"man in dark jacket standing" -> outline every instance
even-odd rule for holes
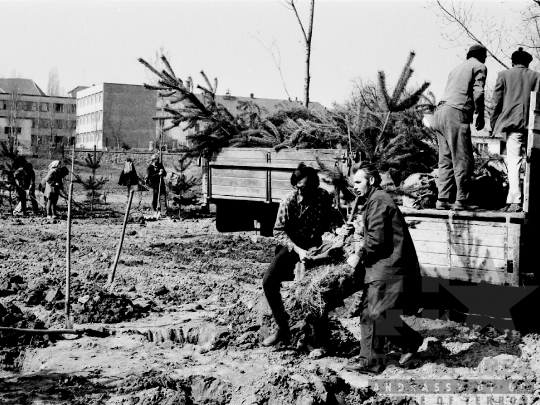
[[[509,188],[507,199],[507,205],[504,210],[510,212],[518,212],[522,210],[522,194],[520,186],[520,172],[523,162],[524,149],[526,145],[529,115],[530,93],[534,91],[540,91],[540,74],[527,68],[534,58],[520,47],[512,56],[512,68],[502,72],[498,76],[492,98],[493,108],[491,119],[492,135],[502,134],[506,141]]]
[[[166,191],[164,178],[167,174],[162,164],[159,160],[158,154],[154,154],[151,158],[151,162],[147,169],[147,184],[153,190],[152,207],[154,214],[157,218],[166,211],[166,204],[165,197]],[[159,204],[159,212],[158,209],[158,202]]]
[[[362,211],[364,242],[355,255],[349,258],[348,263],[359,271],[365,270],[365,283],[362,296],[360,321],[361,333],[361,352],[358,360],[349,364],[346,368],[352,371],[381,372],[384,368],[386,362],[383,350],[386,337],[403,351],[399,363],[403,365],[408,363],[423,342],[421,335],[406,324],[400,317],[404,314],[416,314],[418,310],[417,298],[420,291],[420,277],[419,265],[414,245],[403,216],[391,197],[380,188],[381,177],[374,165],[362,164],[357,169],[354,175],[354,189],[365,201]]]
[[[473,114],[477,112],[476,127],[478,131],[484,128],[484,89],[487,73],[487,69],[484,64],[487,56],[487,49],[480,45],[473,45],[469,50],[466,61],[454,69],[449,76],[445,91],[435,113],[433,128],[438,132],[439,158],[438,199],[436,209],[472,210],[476,208],[469,203],[471,178],[474,172],[474,159],[472,145],[470,125],[473,120]],[[455,204],[451,204],[455,192]]]

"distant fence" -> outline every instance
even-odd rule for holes
[[[145,151],[131,151],[96,151],[97,154],[102,154],[101,162],[108,164],[121,164],[125,162],[127,158],[131,158],[134,163],[149,163],[151,156],[157,152]],[[173,166],[173,164],[178,164],[178,160],[183,157],[184,153],[176,152],[173,153],[169,152],[162,152],[162,161],[165,166]],[[88,149],[75,149],[75,160],[84,160],[89,154],[93,154],[95,151]],[[71,159],[72,151],[71,149],[66,149],[63,157]]]

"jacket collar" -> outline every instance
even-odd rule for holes
[[[365,199],[366,203],[367,204],[370,200],[375,192],[382,190],[380,186],[374,186],[376,187],[372,187],[370,191],[366,197]]]

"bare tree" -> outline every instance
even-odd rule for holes
[[[535,0],[521,12],[521,23],[520,30],[523,37],[523,41],[520,45],[530,49],[534,54],[537,60],[540,60],[540,1]]]
[[[50,70],[48,77],[47,94],[50,96],[61,96],[60,80],[59,78],[58,69],[55,67]]]
[[[457,46],[469,45],[471,40],[486,47],[488,54],[505,68],[509,67],[501,60],[508,57],[509,50],[512,42],[515,43],[505,21],[499,22],[492,16],[486,15],[485,16],[475,11],[473,2],[460,2],[435,0],[434,9],[445,25],[450,31],[442,36],[449,42]]]
[[[255,37],[252,37],[255,39],[270,53],[278,71],[282,82],[283,87],[287,95],[289,101],[291,101],[290,95],[286,86],[286,82],[285,82],[281,66],[281,54],[276,40],[274,38],[269,46],[265,45],[262,41]]]
[[[310,10],[308,24],[308,28],[307,33],[298,13],[296,5],[297,0],[285,0],[285,2],[288,6],[295,14],[302,32],[305,43],[305,55],[306,53],[305,65],[306,69],[305,74],[304,97],[304,104],[306,108],[309,106],[310,82],[311,77],[310,74],[311,43],[312,41],[313,26],[314,10],[315,0],[310,0]]]
[[[7,121],[9,128],[8,137],[10,143],[18,144],[18,136],[22,130],[22,124],[26,116],[25,110],[27,110],[27,104],[22,101],[22,87],[21,80],[22,76],[18,72],[14,71],[10,82],[9,88],[2,89],[9,94],[8,105],[8,112]]]

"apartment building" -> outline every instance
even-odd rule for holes
[[[75,135],[76,117],[76,100],[68,97],[47,96],[32,80],[16,78],[14,79],[0,79],[0,141],[15,140],[23,152],[29,152],[33,146],[45,143],[70,145]]]
[[[154,140],[156,132],[156,124],[152,118],[156,112],[157,95],[155,91],[147,90],[144,86],[136,85],[109,83],[102,83],[87,88],[79,89],[77,93],[77,108],[76,147],[86,149],[108,150],[115,150],[127,147],[135,149],[148,149],[150,142]]]

